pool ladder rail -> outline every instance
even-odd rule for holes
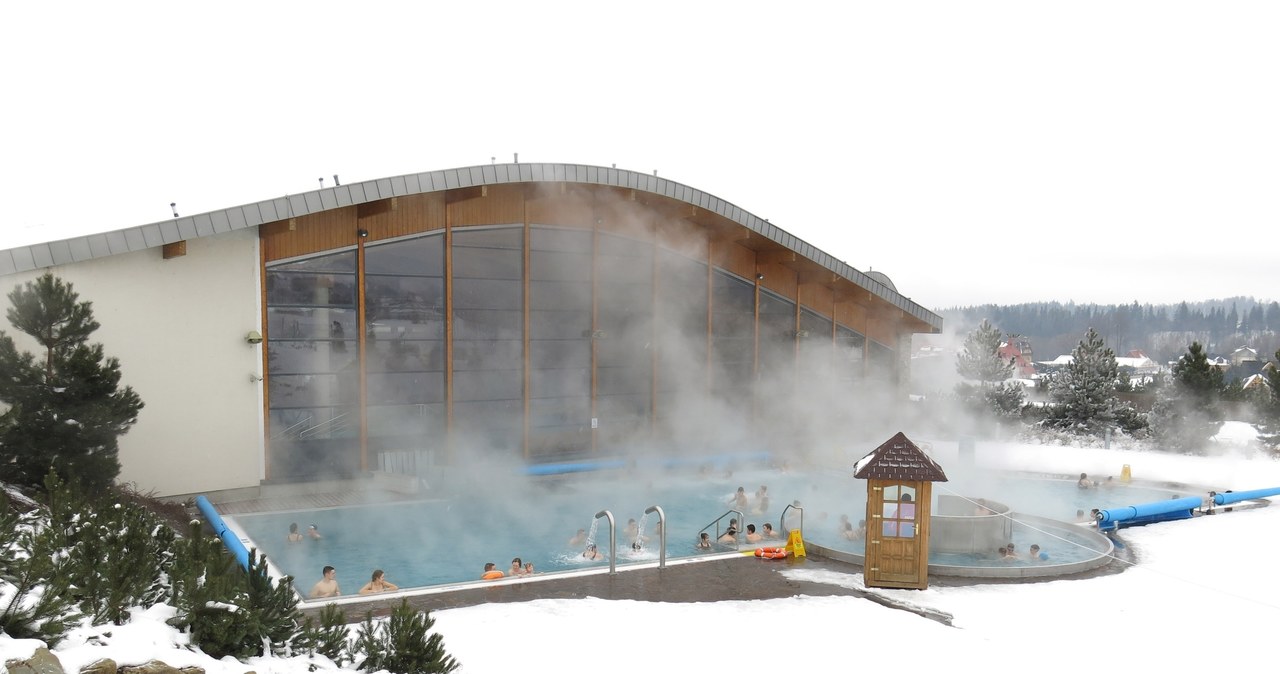
[[[595,514],[594,519],[606,518],[609,529],[609,575],[616,575],[616,568],[617,560],[616,521],[612,513],[608,510],[603,510]],[[658,514],[659,542],[659,569],[666,569],[666,522],[665,513],[660,506],[654,505],[645,510],[645,515],[654,513]]]
[[[739,536],[745,526],[745,517],[742,510],[730,509],[705,526],[699,531],[695,544],[696,546],[702,534],[713,528],[716,531],[713,539],[713,544],[723,544],[720,540],[722,535],[720,525],[725,519],[731,515],[736,515],[736,518],[730,518],[736,520],[738,525],[735,530],[733,548],[736,550],[740,549]]]

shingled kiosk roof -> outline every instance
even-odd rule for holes
[[[857,462],[854,477],[858,479],[871,479],[942,482],[948,481],[943,469],[905,436],[902,432],[898,433]]]

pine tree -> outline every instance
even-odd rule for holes
[[[310,617],[305,619],[301,634],[295,643],[299,648],[308,652],[323,655],[340,667],[352,659],[352,648],[348,643],[349,636],[344,612],[334,603],[324,605],[317,622]]]
[[[1172,369],[1172,382],[1163,388],[1149,415],[1151,430],[1162,447],[1169,449],[1188,450],[1202,449],[1222,427],[1223,415],[1219,402],[1224,385],[1222,371],[1208,362],[1207,354],[1199,342],[1193,342]]]
[[[43,640],[48,647],[55,647],[64,637],[66,632],[79,622],[80,615],[72,598],[68,576],[62,572],[68,561],[62,551],[48,545],[50,538],[40,534],[49,527],[42,527],[37,513],[20,514],[11,509],[4,491],[0,489],[0,632],[14,638]]]
[[[129,620],[131,607],[139,606],[148,607],[162,602],[167,594],[165,575],[173,557],[174,531],[155,514],[141,505],[116,498],[117,494],[84,494],[73,484],[63,484],[53,472],[45,479],[45,490],[51,505],[48,532],[54,539],[52,544],[62,551],[66,561],[61,574],[72,586],[82,612],[95,624],[111,623],[122,626]]]
[[[366,656],[358,663],[358,668],[368,672],[386,670],[395,674],[441,674],[454,671],[460,665],[444,651],[443,638],[439,633],[429,633],[435,622],[427,612],[419,612],[409,606],[407,600],[402,600],[385,622],[377,624],[373,621],[372,614],[368,614],[359,627],[353,650]]]
[[[1260,396],[1259,406],[1260,428],[1259,440],[1273,451],[1280,449],[1280,350],[1277,350],[1273,361],[1264,366],[1263,372],[1266,383]]]
[[[963,377],[984,383],[1004,381],[1010,377],[1013,371],[1013,362],[1004,360],[999,354],[999,349],[1002,342],[1001,331],[984,319],[979,327],[969,333],[965,340],[962,353],[957,355],[957,372]]]
[[[957,357],[956,370],[962,377],[981,382],[976,386],[962,382],[956,385],[955,393],[960,402],[974,414],[976,419],[993,419],[997,422],[1018,417],[1025,401],[1025,391],[1020,383],[1005,381],[1012,375],[1014,366],[1011,358],[1008,362],[1000,356],[999,351],[1002,342],[1001,331],[984,318],[980,326],[966,336],[963,350]]]
[[[1118,380],[1118,368],[1114,353],[1093,328],[1089,328],[1084,338],[1072,352],[1073,361],[1051,377],[1049,388],[1052,404],[1046,413],[1045,423],[1050,426],[1079,434],[1095,434],[1116,424],[1121,403],[1116,395]]]
[[[250,567],[247,572],[236,566],[228,554],[205,557],[205,574],[191,579],[191,557],[204,556],[199,545],[178,555],[184,559],[176,565],[184,577],[177,599],[179,615],[169,621],[170,625],[190,630],[192,642],[208,655],[219,658],[229,655],[241,660],[266,654],[267,650],[276,655],[290,655],[300,634],[301,614],[297,607],[298,599],[291,586],[292,578],[286,577],[273,582],[264,557],[250,550]]]
[[[47,274],[16,288],[8,296],[12,305],[6,316],[16,329],[31,336],[45,351],[39,363],[31,353],[19,352],[12,338],[0,330],[0,401],[9,407],[0,418],[0,465],[6,465],[9,481],[24,486],[39,487],[51,467],[70,480],[100,492],[112,485],[120,470],[117,439],[135,423],[143,402],[129,386],[120,387],[119,360],[105,357],[102,345],[87,342],[99,325],[93,318],[90,302],[80,302],[71,285]]]

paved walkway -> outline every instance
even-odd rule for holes
[[[762,560],[745,556],[681,564],[662,569],[652,568],[623,570],[613,575],[603,574],[479,586],[455,591],[409,597],[409,604],[419,610],[438,610],[498,602],[519,602],[550,598],[577,598],[594,597],[613,600],[631,600],[673,603],[771,599],[798,596],[850,596],[863,598],[890,607],[908,611],[950,625],[951,616],[887,597],[879,592],[788,578],[779,572],[788,569],[825,569],[846,574],[861,574],[862,567],[817,557],[789,558],[782,560]],[[357,622],[370,612],[377,616],[387,615],[401,600],[397,597],[381,597],[342,606],[348,621]],[[930,578],[930,586],[958,586],[985,583],[1029,582],[1017,579],[990,580],[936,576]],[[1081,578],[1116,572],[1120,569],[1114,564],[1085,574],[1042,579]],[[317,616],[322,606],[308,606],[303,613]]]

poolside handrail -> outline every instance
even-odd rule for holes
[[[800,516],[798,529],[803,533],[803,514],[804,508],[793,503],[786,506],[781,513],[779,521],[779,529],[785,537],[789,537],[790,530],[786,525],[787,515],[788,511],[793,509],[798,511]]]
[[[714,526],[716,533],[715,540],[718,544],[720,540],[720,532],[719,523],[730,515],[737,515],[738,528],[742,528],[745,521],[745,517],[742,511],[735,509],[730,509],[702,528],[698,533],[698,539],[700,540],[701,534]],[[734,542],[734,548],[737,550],[740,546],[737,535],[740,531],[735,529]]]
[[[644,511],[645,515],[657,512],[658,518],[659,538],[659,546],[660,554],[659,569],[664,569],[666,566],[666,535],[665,514],[662,508],[656,504],[648,508]]]
[[[609,529],[609,547],[610,551],[609,560],[609,575],[616,575],[616,535],[615,518],[609,510],[602,510],[595,515],[593,519],[598,519],[602,517],[607,518]]]

